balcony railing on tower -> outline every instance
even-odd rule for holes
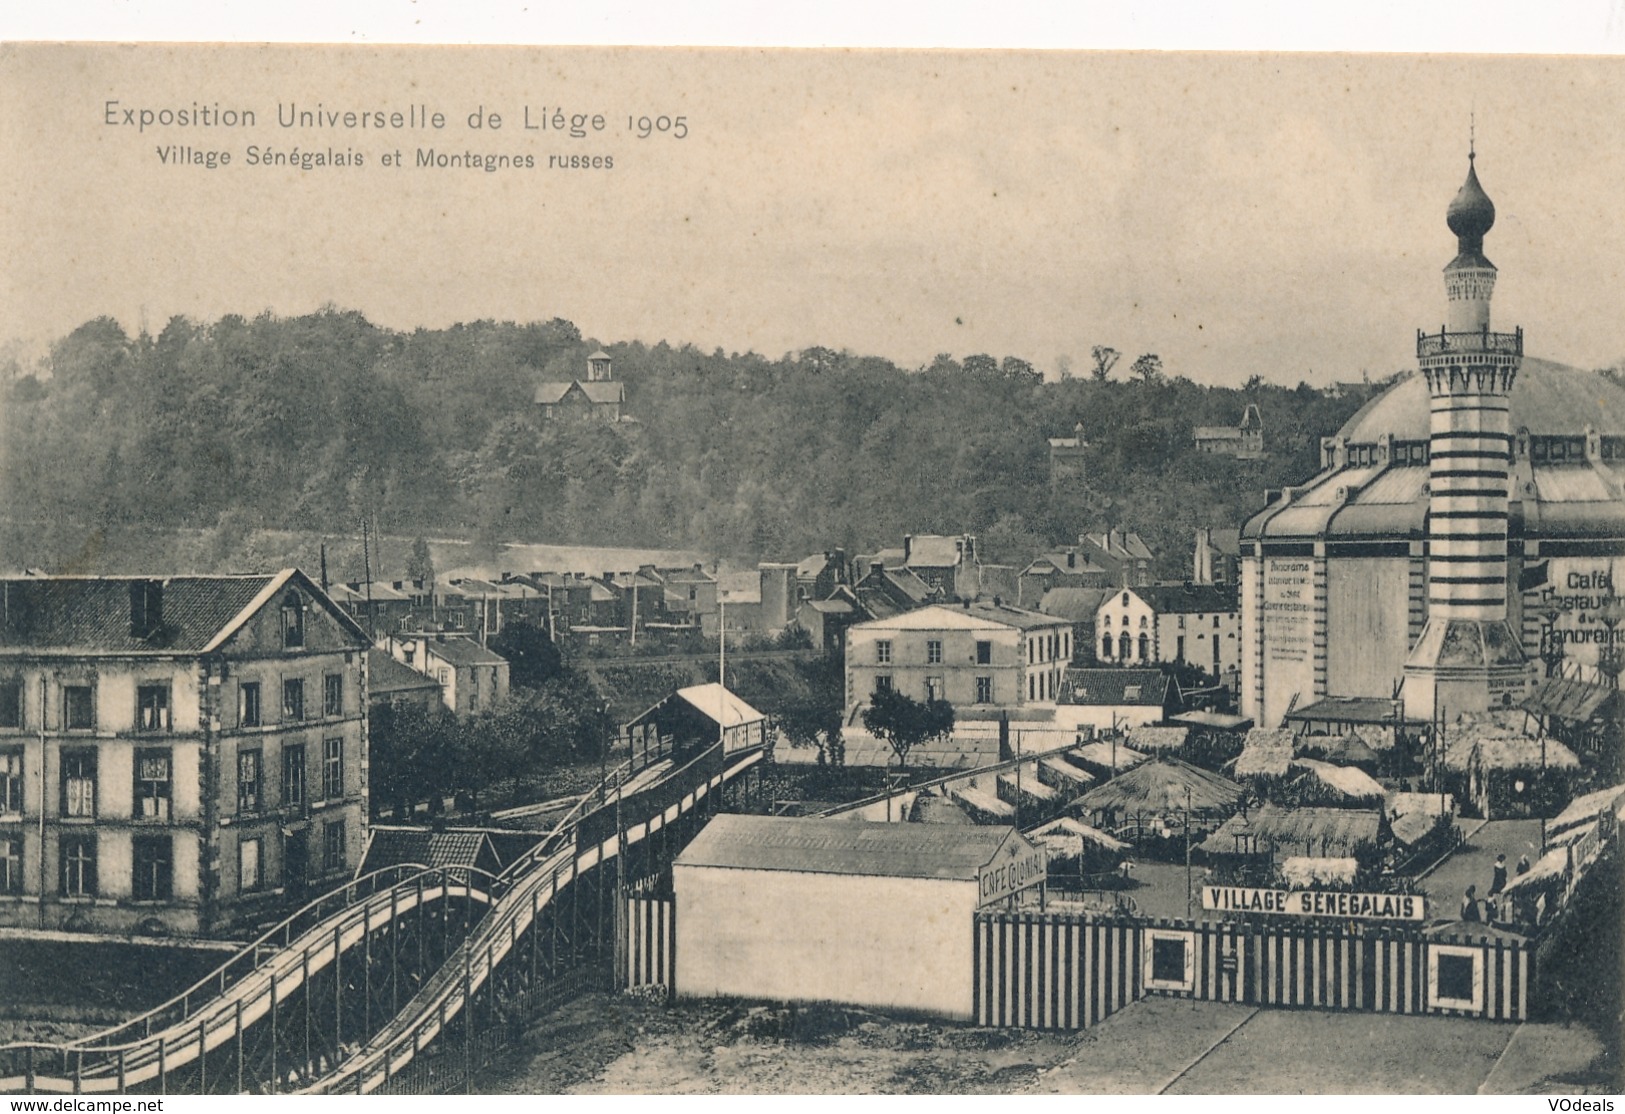
[[[1523,357],[1523,331],[1520,326],[1512,333],[1490,332],[1487,328],[1475,331],[1450,332],[1442,327],[1438,333],[1428,333],[1417,330],[1417,357],[1422,358],[1455,354],[1497,354]]]

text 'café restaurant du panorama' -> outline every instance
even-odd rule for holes
[[[1470,162],[1468,178],[1447,211],[1459,251],[1445,269],[1445,323],[1416,334],[1418,371],[1366,404],[1334,437],[1323,440],[1321,473],[1273,498],[1242,530],[1242,713],[1266,728],[1285,719],[1337,721],[1339,708],[1359,708],[1375,723],[1404,719],[1418,725],[1519,705],[1543,675],[1542,654],[1566,676],[1596,683],[1621,620],[1616,587],[1625,571],[1625,389],[1601,374],[1524,355],[1524,331],[1493,332],[1489,309],[1498,271],[1483,252],[1496,213]]]

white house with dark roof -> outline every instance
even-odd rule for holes
[[[382,645],[395,660],[437,682],[441,690],[441,699],[447,708],[460,715],[471,715],[489,710],[508,696],[510,667],[506,659],[467,637],[439,632],[390,635]]]
[[[1072,626],[1066,620],[999,604],[974,602],[954,605],[938,604],[851,626],[846,635],[847,702],[850,717],[879,688],[892,687],[917,700],[944,699],[958,708],[1016,708],[1055,700],[1072,648]]]
[[[1240,614],[1236,595],[1223,586],[1186,584],[1126,588],[1107,594],[1097,607],[1094,626],[1095,652],[1102,663],[1139,666],[1183,661],[1222,679],[1238,676],[1241,661]]]

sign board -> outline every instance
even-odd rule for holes
[[[1423,895],[1347,893],[1308,890],[1296,891],[1266,888],[1205,885],[1201,889],[1204,910],[1223,912],[1247,912],[1294,916],[1315,916],[1395,921],[1421,921],[1425,919],[1425,899]]]
[[[1013,834],[1011,839],[1002,845],[992,861],[980,868],[978,875],[978,906],[985,906],[1043,882],[1047,873],[1046,848],[1028,842]]]

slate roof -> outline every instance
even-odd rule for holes
[[[1043,613],[1074,622],[1087,622],[1093,620],[1103,600],[1116,590],[1062,587],[1046,591],[1038,604],[1038,610]]]
[[[587,382],[576,380],[569,382],[556,382],[540,384],[535,391],[534,402],[538,404],[551,405],[560,402],[570,391],[572,387],[579,388],[593,404],[619,403],[625,401],[624,384],[616,381],[593,381]]]
[[[1154,585],[1131,589],[1160,614],[1222,613],[1236,611],[1239,605],[1233,592],[1221,586],[1192,584],[1188,585]]]
[[[958,547],[964,538],[954,536],[916,535],[910,540],[906,562],[907,567],[940,568],[956,567],[964,561],[964,556]]]
[[[397,692],[424,690],[440,691],[439,683],[397,661],[387,653],[376,649],[368,649],[368,691],[370,696],[376,697]]]
[[[17,577],[0,579],[0,656],[8,652],[128,655],[153,654],[199,654],[215,649],[285,586],[295,582],[319,603],[326,601],[330,615],[364,644],[368,641],[363,630],[302,573],[292,568],[273,574],[155,577]],[[147,639],[131,634],[131,585],[146,581],[160,583],[162,628]]]
[[[1033,561],[1022,571],[1022,575],[1047,575],[1052,572],[1068,575],[1103,574],[1108,571],[1101,566],[1092,562],[1085,554],[1074,550],[1070,555],[1074,562],[1072,566],[1068,566],[1069,553],[1062,551],[1047,553],[1042,555]]]
[[[1065,677],[1071,693],[1063,702],[1078,705],[1163,707],[1167,702],[1171,679],[1156,669],[1084,668],[1068,670]]]
[[[490,665],[506,664],[506,659],[466,637],[447,637],[443,641],[437,638],[424,638],[425,650],[457,666]]]
[[[954,629],[983,630],[996,626],[1026,630],[1053,627],[1065,622],[1057,617],[1008,606],[974,601],[966,605],[937,604],[862,624],[863,629],[900,630],[950,630]]]
[[[992,861],[1006,842],[1022,840],[1011,827],[895,823],[722,814],[714,818],[675,860],[674,866],[723,868],[964,881],[976,880],[980,869]]]
[[[909,750],[908,762],[911,767],[939,769],[977,769],[998,763],[1000,759],[998,738],[994,735],[983,736],[954,733],[946,738],[929,740],[916,745]],[[866,733],[848,732],[845,739],[845,765],[852,767],[880,767],[896,764],[896,753],[889,743]]]

